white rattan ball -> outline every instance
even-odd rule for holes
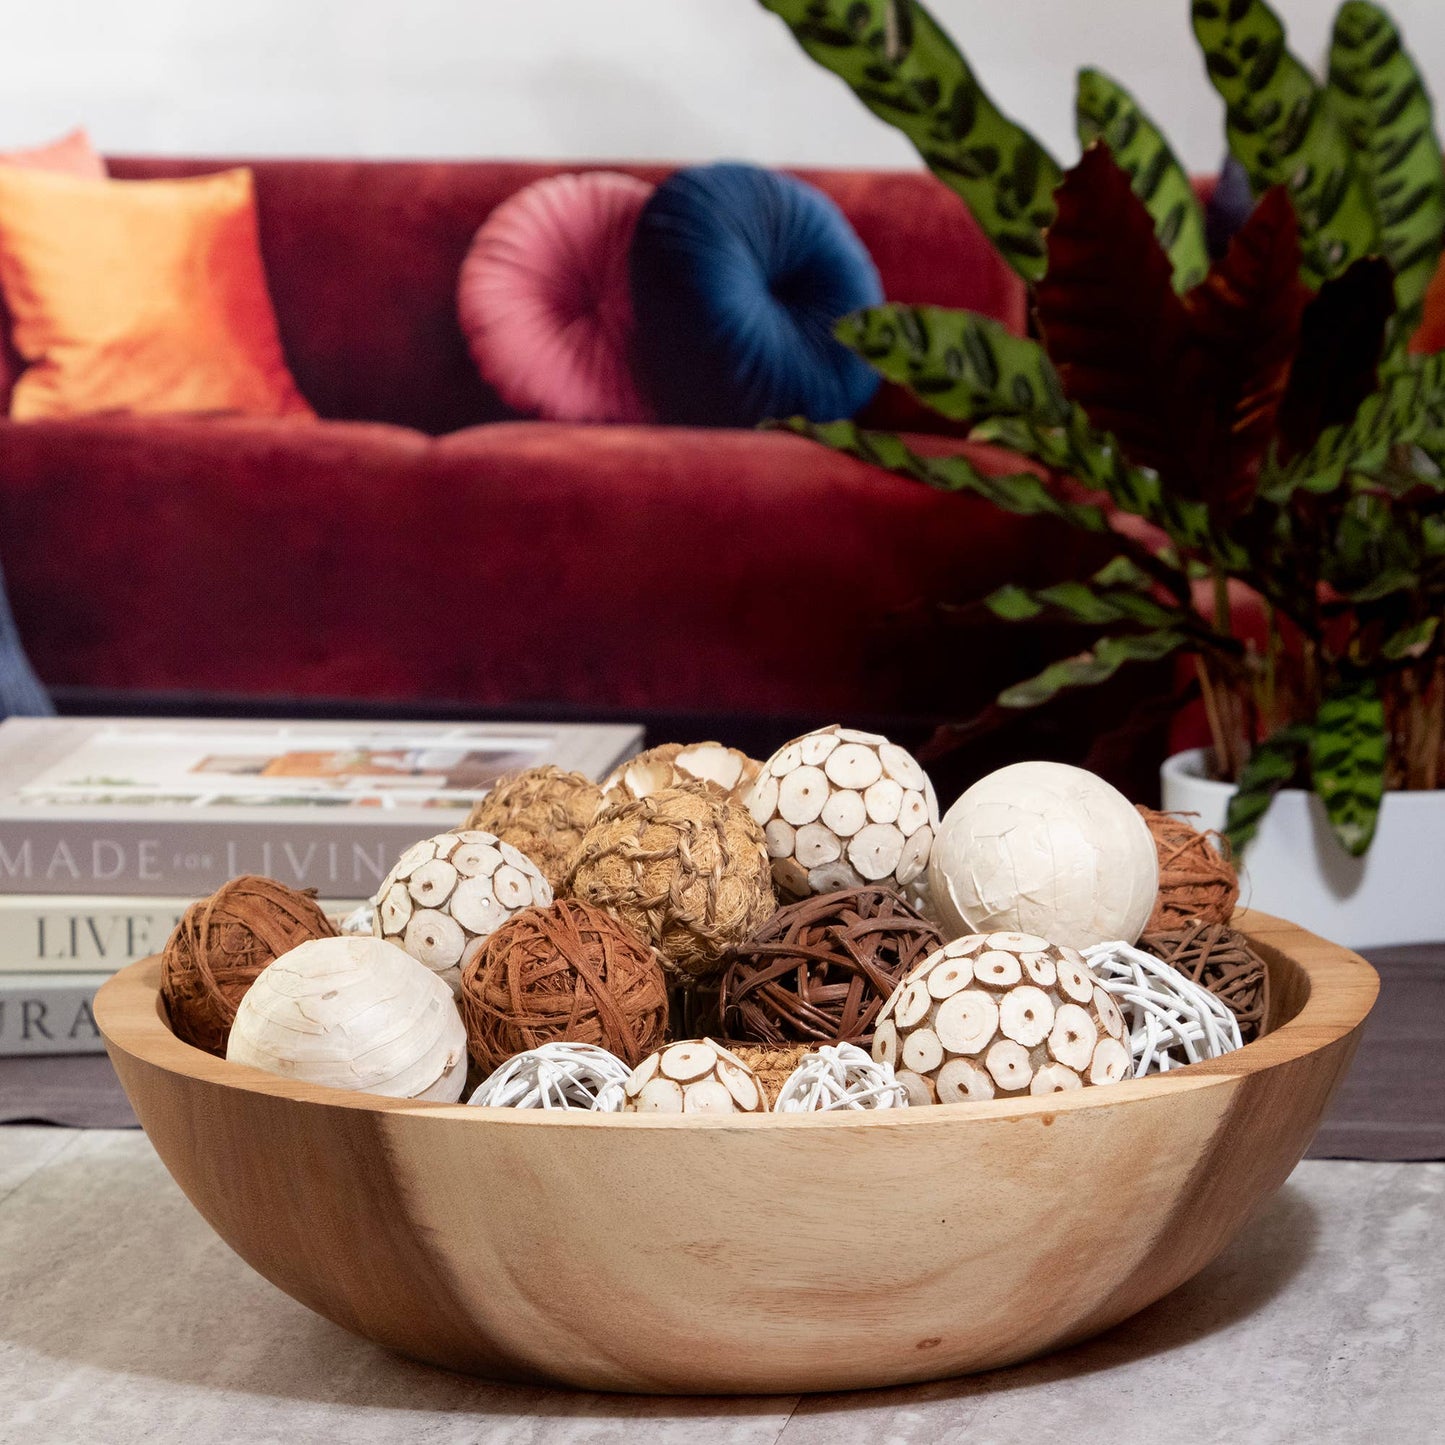
[[[425,839],[405,852],[383,882],[374,899],[374,933],[400,946],[443,978],[457,995],[462,971],[497,927],[523,908],[548,905],[554,900],[551,886],[530,859],[509,844],[484,831],[462,830]]]
[[[359,905],[341,918],[337,926],[340,933],[349,936],[372,936],[376,934],[375,923],[376,908],[373,902],[368,901]]]
[[[631,1072],[630,1066],[601,1046],[577,1042],[555,1041],[513,1056],[490,1075],[474,1092],[468,1103],[477,1106],[619,1112],[623,1103],[623,1086]]]
[[[1057,944],[1078,949],[1121,938],[1133,944],[1146,924],[1158,894],[1158,854],[1147,824],[1124,795],[1090,771],[1054,762],[1026,762],[998,769],[970,787],[947,812],[931,855],[928,893],[933,914],[948,935],[957,936],[979,931],[1006,930],[1038,934]]]
[[[896,1081],[891,1064],[873,1059],[862,1049],[853,1044],[844,1043],[837,1045],[825,1045],[806,1057],[779,1090],[772,1110],[777,1113],[902,1108],[908,1105],[907,1091]]]
[[[1085,950],[1085,956],[1106,991],[1115,1001],[1127,1019],[1134,1077],[1173,1069],[1219,1056],[1243,1046],[1237,1017],[1217,996],[1160,960],[1124,942],[1106,942]]]
[[[765,763],[745,802],[764,832],[775,882],[781,892],[793,898],[874,884],[896,887],[914,899],[921,893],[939,819],[937,800],[929,778],[911,754],[881,736],[832,725],[800,737],[779,750]]]

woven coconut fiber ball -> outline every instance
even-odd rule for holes
[[[776,904],[762,831],[742,807],[700,781],[606,807],[583,839],[564,886],[569,896],[607,910],[657,948],[667,969],[691,980],[719,972],[728,949],[751,936],[774,911]]]
[[[1217,833],[1196,829],[1187,815],[1161,812],[1141,806],[1137,809],[1149,828],[1158,854],[1159,876],[1158,896],[1144,932],[1153,933],[1177,929],[1197,921],[1214,924],[1229,924],[1240,895],[1239,877],[1230,860],[1228,845]]]
[[[779,1047],[742,1043],[727,1039],[726,1045],[753,1073],[762,1086],[770,1110],[783,1086],[813,1050],[809,1046],[801,1044]]]
[[[161,990],[173,1031],[182,1041],[223,1057],[239,1002],[259,973],[280,956],[303,942],[335,936],[336,930],[316,902],[314,892],[298,892],[270,878],[244,874],[188,908],[163,949]]]
[[[573,853],[602,803],[602,788],[583,774],[548,765],[525,770],[502,780],[474,806],[464,825],[465,829],[484,831],[504,840],[534,862],[555,892],[559,888]]]
[[[647,796],[657,791],[691,782],[705,782],[727,796],[742,800],[759,772],[761,764],[740,751],[712,741],[691,744],[667,743],[646,750],[616,768],[603,782],[602,789],[607,804]]]
[[[1220,999],[1236,1017],[1243,1042],[1248,1043],[1267,1031],[1269,1000],[1268,967],[1240,932],[1221,924],[1197,922],[1180,929],[1147,933],[1140,939],[1140,948],[1166,963]]]
[[[525,910],[495,930],[462,973],[460,1003],[472,1058],[482,1069],[495,1070],[514,1055],[556,1041],[598,1045],[633,1067],[664,1041],[668,1014],[666,979],[655,952],[637,934],[600,909],[572,900],[558,900],[548,907]]]
[[[915,964],[946,941],[939,930],[890,888],[864,887],[818,895],[783,907],[731,956],[720,993],[725,1036],[773,1045],[795,1042],[872,1044],[873,1022],[898,983]]]

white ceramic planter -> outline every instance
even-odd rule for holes
[[[1335,840],[1319,799],[1299,788],[1280,791],[1243,858],[1241,904],[1283,917],[1329,939],[1355,949],[1445,940],[1445,790],[1389,793],[1385,797],[1375,838],[1365,858],[1351,858]],[[1194,750],[1169,757],[1162,769],[1163,808],[1197,815],[1198,826],[1222,831],[1233,786],[1204,776],[1204,750]]]

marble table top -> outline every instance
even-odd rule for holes
[[[1445,1164],[1307,1161],[1220,1260],[1174,1294],[1099,1339],[1025,1366],[929,1386],[843,1395],[724,1400],[611,1397],[496,1385],[413,1364],[343,1332],[278,1292],[232,1255],[188,1204],[138,1132],[0,1128],[0,1445],[250,1442],[397,1442],[419,1445],[725,1442],[729,1445],[1037,1445],[1221,1445],[1438,1439],[1445,1402],[1445,1249]]]

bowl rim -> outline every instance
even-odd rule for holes
[[[1299,1012],[1272,1032],[1234,1052],[1174,1071],[1110,1085],[1041,1095],[893,1110],[787,1114],[762,1113],[704,1116],[517,1109],[401,1099],[297,1081],[217,1057],[181,1041],[171,1031],[160,1002],[161,959],[156,955],[129,965],[105,982],[96,995],[92,1012],[112,1058],[119,1052],[143,1063],[195,1081],[320,1107],[360,1110],[379,1114],[469,1120],[472,1127],[672,1129],[676,1128],[916,1128],[974,1120],[1019,1119],[1122,1106],[1174,1092],[1232,1086],[1238,1079],[1295,1061],[1343,1039],[1365,1022],[1379,991],[1379,977],[1372,966],[1352,950],[1331,943],[1285,920],[1245,909],[1232,922],[1267,960],[1288,959],[1304,972],[1309,992]]]

